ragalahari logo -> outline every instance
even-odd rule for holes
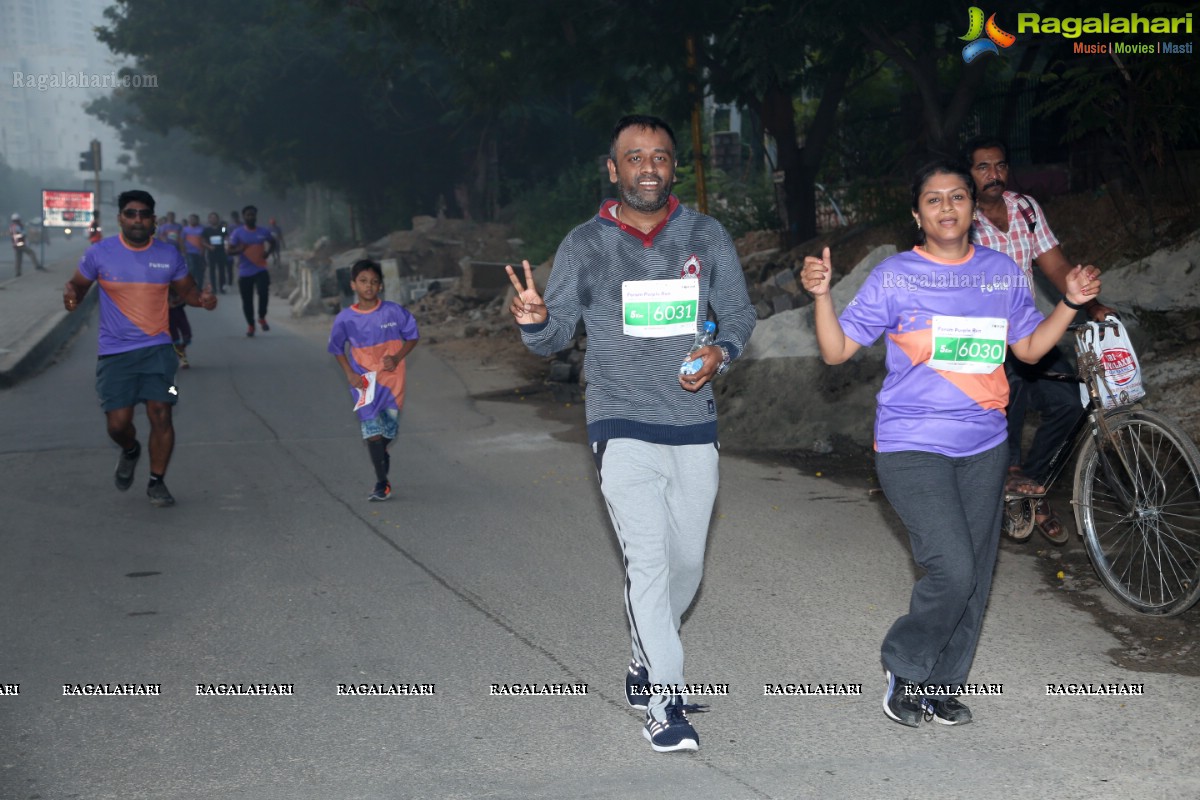
[[[1009,48],[1016,40],[1015,36],[1002,30],[995,22],[995,13],[988,17],[985,24],[984,12],[978,7],[972,6],[969,10],[969,25],[967,33],[959,38],[969,43],[963,48],[962,55],[965,63],[970,63],[979,57],[987,53],[999,55],[999,48]],[[979,38],[986,32],[987,39]]]

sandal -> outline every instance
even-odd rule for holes
[[[1045,488],[1032,479],[1025,475],[1019,467],[1009,467],[1008,477],[1005,483],[1004,492],[1009,495],[1034,496],[1044,494]]]
[[[1065,543],[1069,538],[1069,533],[1061,520],[1045,499],[1040,499],[1035,506],[1035,524],[1044,536],[1051,542],[1058,545]]]

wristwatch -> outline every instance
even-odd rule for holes
[[[718,349],[721,351],[722,357],[722,361],[716,372],[717,375],[723,375],[729,368],[731,362],[731,358],[728,350],[723,346],[718,345]]]

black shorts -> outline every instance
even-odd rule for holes
[[[178,396],[174,381],[179,362],[173,346],[166,344],[152,346],[100,357],[96,371],[96,386],[102,409],[106,412],[129,407],[148,400],[175,404]]]

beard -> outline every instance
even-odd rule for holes
[[[146,243],[153,237],[155,231],[154,227],[147,226],[147,227],[138,228],[122,229],[122,233],[124,237],[129,243],[139,245]]]
[[[667,205],[670,197],[671,187],[669,183],[665,182],[660,186],[658,191],[649,197],[644,196],[639,189],[636,180],[630,184],[622,182],[620,186],[621,201],[636,211],[646,214],[657,212]]]

